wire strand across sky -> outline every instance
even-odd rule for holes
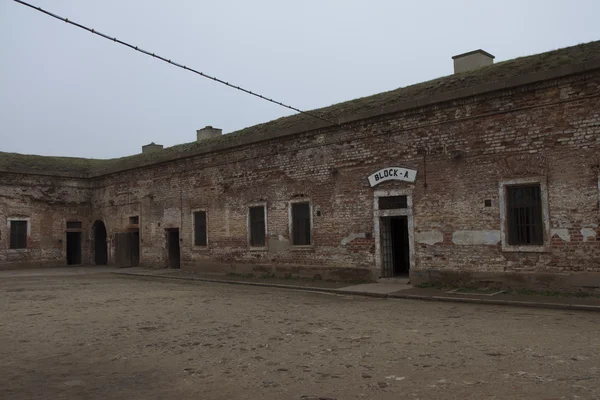
[[[341,124],[312,112],[302,110],[267,97],[258,93],[230,83],[214,76],[209,75],[197,70],[176,62],[152,52],[147,51],[129,43],[102,33],[94,29],[60,16],[21,0],[13,0],[15,2],[33,9],[47,15],[77,27],[108,40],[122,45],[139,52],[180,68],[194,73],[203,77],[261,99],[280,106],[311,117],[339,127],[343,126]]]

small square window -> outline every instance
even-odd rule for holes
[[[130,216],[129,219],[129,224],[132,225],[138,225],[139,223],[139,216]]]
[[[484,202],[485,207],[491,207],[492,205],[492,200],[490,199],[486,199]]]
[[[400,196],[391,196],[379,197],[379,210],[385,210],[400,209],[407,208],[407,196],[404,195]]]
[[[82,223],[79,221],[67,221],[66,226],[67,229],[81,229],[82,227]]]

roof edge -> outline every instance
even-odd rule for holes
[[[338,117],[337,122],[341,124],[350,124],[369,119],[408,111],[414,109],[433,106],[439,104],[536,83],[584,73],[600,69],[600,59],[559,66],[551,69],[511,77],[504,80],[498,80],[472,86],[412,99],[349,115]],[[185,152],[174,152],[161,159],[142,162],[135,165],[110,165],[107,160],[106,168],[101,165],[78,172],[33,170],[26,168],[0,168],[0,172],[82,179],[97,178],[117,173],[158,165],[214,152],[222,151],[274,139],[282,138],[324,129],[336,127],[338,123],[328,123],[319,119],[302,123],[286,129],[267,132],[258,131],[248,135],[241,135],[234,140],[218,142]]]
[[[379,109],[356,114],[346,118],[342,117],[337,121],[341,124],[348,124],[385,115],[393,114],[417,108],[427,107],[437,104],[508,89],[539,82],[592,71],[600,68],[600,59],[592,61],[567,65],[550,70],[537,72],[514,77],[504,81],[497,81],[484,84],[451,92],[440,93],[429,97],[408,101]],[[290,129],[262,135],[241,135],[236,142],[217,143],[211,146],[207,146],[185,155],[176,154],[163,160],[146,163],[122,169],[117,168],[90,174],[89,178],[96,178],[112,174],[165,163],[176,160],[247,145],[308,132],[337,126],[337,125],[318,120],[313,123],[300,126]]]
[[[75,173],[58,171],[50,172],[46,172],[39,170],[30,169],[24,168],[9,168],[5,169],[0,169],[0,174],[14,174],[31,175],[40,176],[61,178],[76,179],[81,179],[85,180],[91,178],[92,175],[85,173]]]

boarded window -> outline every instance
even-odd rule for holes
[[[379,210],[385,210],[398,209],[407,208],[407,196],[387,196],[385,197],[379,197]]]
[[[67,229],[81,229],[82,227],[82,223],[79,221],[67,221],[66,226]]]
[[[139,223],[139,216],[132,216],[130,217],[129,218],[129,224],[132,225],[138,225]]]
[[[194,217],[194,246],[207,246],[207,232],[206,215],[206,211],[197,211],[193,213]]]
[[[311,229],[310,206],[308,202],[301,203],[292,203],[292,245],[311,245]]]
[[[265,246],[265,236],[266,232],[265,225],[265,206],[258,206],[254,207],[249,207],[249,218],[250,240],[250,246],[257,247],[261,247]]]
[[[508,245],[543,245],[543,231],[542,208],[540,184],[535,185],[517,186],[511,186],[507,187],[507,201]]]
[[[10,221],[10,249],[23,249],[27,248],[27,221]]]

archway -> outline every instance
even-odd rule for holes
[[[98,220],[93,224],[94,252],[94,261],[96,265],[106,265],[108,260],[107,243],[107,233],[106,228],[103,222]]]

